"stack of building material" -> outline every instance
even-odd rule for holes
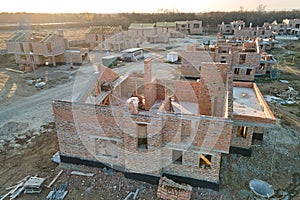
[[[64,199],[68,192],[66,189],[67,189],[67,183],[64,183],[57,187],[55,185],[54,188],[47,196],[46,199],[49,200],[60,200]]]
[[[42,185],[45,180],[45,178],[31,177],[24,185],[25,190],[24,193],[40,193],[42,189]]]
[[[192,186],[191,186],[187,184],[180,184],[173,181],[165,177],[162,177],[159,181],[159,183],[157,193],[157,197],[166,200],[190,200],[192,191]]]

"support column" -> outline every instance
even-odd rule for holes
[[[55,56],[53,56],[53,66],[56,66],[56,63]]]

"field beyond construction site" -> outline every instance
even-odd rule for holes
[[[52,114],[51,101],[55,99],[71,95],[75,77],[79,74],[88,77],[89,72],[85,66],[71,68],[67,66],[49,67],[40,67],[36,70],[37,76],[48,82],[44,88],[39,89],[25,82],[35,77],[33,73],[22,74],[9,71],[5,68],[17,69],[13,55],[0,55],[0,195],[5,194],[7,188],[28,175],[36,175],[47,178],[44,185],[48,185],[61,169],[65,170],[55,184],[68,183],[68,193],[66,199],[105,199],[124,199],[129,192],[135,192],[139,188],[138,199],[157,199],[156,194],[157,186],[142,182],[127,179],[120,173],[110,170],[62,164],[58,165],[51,160],[53,154],[59,150],[55,126]],[[300,199],[300,97],[287,92],[293,90],[300,91],[300,40],[293,40],[281,39],[275,49],[271,52],[278,61],[277,68],[279,75],[275,80],[268,77],[257,78],[256,82],[263,95],[274,96],[290,102],[275,101],[267,103],[278,120],[277,128],[267,129],[263,141],[254,141],[251,158],[238,155],[224,155],[222,159],[220,191],[218,192],[206,189],[193,188],[192,199],[254,199],[248,184],[254,178],[263,180],[271,184],[275,190],[277,198],[289,197],[289,199]],[[45,199],[51,189],[44,187],[40,194],[23,194],[19,199],[31,200],[38,199]],[[71,171],[79,171],[93,173],[93,177],[70,175]],[[76,36],[76,31],[82,31],[82,29],[72,29],[68,34]],[[161,74],[170,72],[161,69]],[[206,36],[200,36],[205,41]]]

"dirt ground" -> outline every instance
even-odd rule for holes
[[[51,159],[52,155],[58,151],[58,145],[55,126],[53,122],[51,107],[52,99],[71,94],[75,76],[79,74],[89,74],[89,70],[77,68],[71,69],[67,66],[57,67],[42,67],[37,70],[37,75],[47,82],[45,89],[38,89],[24,82],[35,77],[32,73],[22,74],[6,71],[6,67],[17,69],[17,66],[13,64],[13,56],[0,55],[0,191],[0,195],[6,192],[5,188],[15,184],[19,180],[28,175],[36,175],[47,178],[44,185],[48,185],[61,169],[65,170],[55,184],[68,183],[68,196],[64,199],[124,199],[130,191],[134,192],[137,188],[141,189],[137,199],[157,199],[156,194],[157,187],[143,182],[126,179],[122,173],[100,169],[74,165],[56,164]],[[278,127],[267,129],[263,141],[254,141],[251,158],[238,155],[225,155],[222,159],[220,192],[198,188],[193,188],[192,199],[255,199],[249,188],[250,179],[256,178],[266,181],[272,185],[276,192],[277,200],[284,196],[288,199],[300,199],[300,139],[299,135],[300,125],[300,104],[284,105],[276,103],[269,103],[270,108],[279,120]],[[300,41],[283,41],[273,52],[279,62],[277,67],[280,72],[279,79],[261,78],[255,80],[264,95],[277,95],[290,86],[299,92],[300,86],[299,78],[300,72]],[[51,189],[44,187],[41,194],[24,194],[18,199],[45,199]],[[70,175],[71,170],[94,173],[94,177],[89,177]],[[130,67],[119,68],[119,74],[124,72]],[[290,83],[281,83],[280,80],[288,80]]]

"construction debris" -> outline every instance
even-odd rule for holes
[[[286,80],[278,80],[282,83],[284,83],[288,84],[290,82]]]
[[[297,104],[299,104],[300,103],[300,99],[299,92],[297,91],[292,87],[288,87],[288,89],[287,90],[283,90],[280,94],[279,92],[276,96],[265,95],[264,98],[265,98],[267,102],[274,103],[278,103],[282,105]]]
[[[159,183],[157,191],[157,197],[166,200],[189,200],[191,197],[192,190],[192,186],[191,186],[187,184],[180,184],[173,181],[165,177],[162,177],[159,181]]]
[[[63,183],[65,184],[62,184],[58,187],[55,186],[53,190],[51,191],[50,192],[47,196],[46,199],[49,200],[60,200],[64,199],[68,192],[66,189],[67,189],[67,183]]]
[[[10,199],[12,200],[18,197],[22,192],[27,193],[40,193],[42,189],[42,185],[45,180],[45,178],[39,178],[35,176],[31,177],[30,176],[26,176],[26,177],[19,181],[18,181],[16,185],[6,188],[7,189],[13,189],[9,191],[9,192],[2,196],[0,200],[4,200],[6,197],[10,196]]]
[[[61,162],[59,151],[55,153],[52,157],[52,161],[58,164],[62,163]]]
[[[129,192],[127,196],[126,196],[124,200],[129,200],[129,199],[133,194],[133,192]]]
[[[42,81],[43,82],[36,83],[35,86],[37,88],[43,88],[46,84],[46,83]]]
[[[24,74],[24,72],[22,71],[9,68],[4,68],[8,71],[19,73]]]
[[[25,190],[24,193],[40,193],[42,189],[42,185],[45,180],[45,178],[32,177],[27,181],[25,182],[24,186]]]
[[[299,96],[299,92],[294,89],[294,88],[289,86],[288,89],[283,91],[279,94],[277,95],[291,101],[293,101],[300,100]]]
[[[135,200],[136,199],[139,192],[139,188],[137,188],[135,193],[134,194],[134,195],[133,199]]]
[[[95,175],[92,173],[85,173],[77,171],[73,171],[72,170],[71,175],[75,175],[84,176],[92,177]]]
[[[50,188],[60,175],[62,174],[63,170],[61,170],[54,179],[50,182],[48,186],[45,187]]]
[[[6,188],[7,190],[12,189],[9,192],[1,196],[0,200],[4,200],[6,197],[11,196],[10,200],[11,199],[14,199],[18,197],[24,190],[24,186],[25,182],[29,179],[30,176],[26,176],[26,177],[16,183],[17,184],[8,188]]]
[[[126,197],[125,196],[124,200],[128,200],[131,199],[136,200],[137,198],[137,196],[140,190],[138,187],[135,192],[132,192],[132,191],[128,193]],[[130,197],[133,196],[132,198]]]

